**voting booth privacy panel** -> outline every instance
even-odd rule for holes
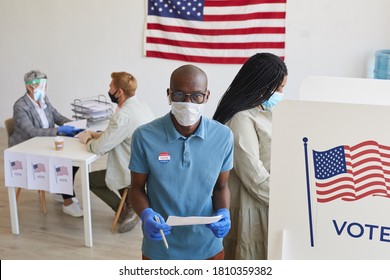
[[[269,259],[390,259],[390,219],[388,214],[390,209],[390,159],[390,132],[386,124],[390,117],[390,80],[384,80],[315,76],[310,76],[303,81],[300,88],[300,99],[305,101],[284,101],[275,108],[273,116],[273,128],[270,203]]]
[[[390,133],[385,120],[390,120],[390,107],[384,106],[304,101],[283,101],[275,108],[273,116],[273,131],[270,196],[269,259],[390,259]]]

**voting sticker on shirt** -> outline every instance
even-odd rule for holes
[[[169,153],[165,152],[161,152],[159,155],[158,159],[160,163],[168,163],[170,161],[170,157]]]

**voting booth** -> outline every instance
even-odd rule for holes
[[[270,196],[269,250],[267,255],[270,259],[390,259],[390,130],[387,123],[390,118],[390,81],[362,79],[350,79],[323,77],[311,77],[309,82],[312,86],[302,85],[301,98],[307,100],[283,101],[275,108],[273,115],[273,127]]]

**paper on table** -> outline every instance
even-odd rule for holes
[[[87,119],[83,119],[79,120],[73,121],[65,123],[64,124],[64,125],[73,126],[77,129],[86,129],[87,127]]]
[[[223,215],[218,215],[220,216],[208,216],[210,217],[204,216],[193,216],[185,217],[173,216],[169,216],[166,222],[169,226],[193,225],[204,224],[208,224],[216,222],[220,220],[222,216]]]

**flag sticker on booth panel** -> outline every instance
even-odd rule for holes
[[[38,164],[33,164],[33,167],[34,173],[42,172],[46,172],[46,169],[44,164],[42,163],[36,163]]]
[[[11,166],[11,170],[23,170],[23,166],[21,161],[17,160],[10,162]]]
[[[286,0],[230,0],[226,1],[216,0],[147,0],[147,20],[145,34],[145,53],[147,57],[152,57],[202,63],[237,64],[242,64],[251,56],[259,52],[269,52],[279,56],[284,59]]]
[[[370,196],[378,196],[390,198],[390,146],[382,145],[375,141],[370,140],[359,143],[353,146],[341,145],[325,151],[317,151],[313,150],[313,155],[317,202],[324,203],[339,199],[346,201],[355,201]]]
[[[67,167],[63,166],[59,166],[61,167],[57,167],[55,168],[56,172],[56,175],[59,176],[63,176],[67,175],[65,176],[69,175]]]

